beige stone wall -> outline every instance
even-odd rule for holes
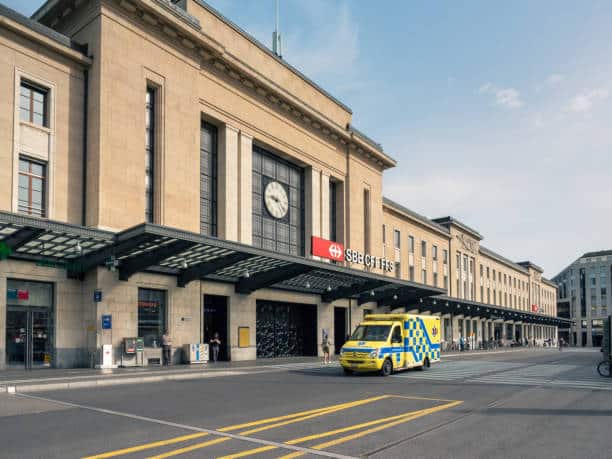
[[[502,263],[487,255],[480,252],[480,258],[479,265],[482,264],[484,273],[482,282],[484,297],[484,302],[486,302],[487,289],[489,289],[491,297],[491,304],[514,308],[526,312],[531,312],[531,303],[529,303],[529,277],[524,271],[510,267],[506,264]],[[508,280],[504,284],[504,276],[509,279],[516,279],[517,283],[516,289],[513,281],[511,286]],[[512,295],[512,304],[509,299],[505,300],[504,293],[510,298]],[[480,297],[480,287],[481,283],[479,279],[478,286],[478,294]],[[495,300],[493,300],[493,290],[497,291]],[[514,295],[517,299],[516,308],[514,304]],[[487,268],[491,277],[487,278]],[[480,267],[477,272],[480,279]],[[493,279],[493,269],[495,272],[495,279]],[[501,302],[499,297],[501,291]],[[501,283],[499,279],[501,273]]]
[[[81,224],[83,99],[84,86],[83,79],[83,66],[51,50],[5,28],[0,28],[0,82],[4,96],[0,100],[0,162],[3,166],[0,170],[0,210],[17,212],[17,175],[19,154],[23,154],[47,162],[47,216],[54,219]],[[49,89],[48,110],[49,127],[41,127],[19,120],[19,87],[21,78]]]
[[[385,205],[383,209],[383,221],[386,233],[386,242],[383,247],[385,257],[394,261],[400,261],[401,279],[410,280],[410,266],[414,266],[414,281],[422,284],[422,269],[426,269],[427,273],[426,285],[444,288],[444,277],[446,273],[449,277],[449,283],[451,274],[450,265],[444,265],[444,250],[449,250],[449,236],[445,236],[442,231],[435,231],[413,218]],[[400,230],[400,250],[395,249],[394,238],[394,230]],[[414,253],[409,253],[409,236],[414,237]],[[426,257],[422,257],[421,246],[422,241],[426,241]],[[437,247],[438,252],[437,261],[433,260],[433,245]],[[438,273],[437,286],[434,282],[433,272]]]

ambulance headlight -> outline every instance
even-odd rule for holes
[[[380,349],[376,349],[372,351],[371,351],[369,355],[370,358],[377,358],[379,354]]]

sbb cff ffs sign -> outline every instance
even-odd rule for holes
[[[345,261],[351,263],[364,265],[371,268],[378,269],[391,273],[394,269],[394,265],[391,261],[384,258],[368,254],[364,254],[358,251],[347,248],[345,249],[342,244],[313,236],[311,240],[312,251],[312,255],[336,261]]]

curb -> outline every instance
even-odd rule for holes
[[[197,379],[203,379],[215,377],[242,375],[248,373],[239,371],[218,371],[213,373],[199,373],[177,374],[149,376],[131,377],[123,377],[108,379],[100,379],[87,381],[61,382],[57,383],[39,384],[8,385],[0,386],[0,393],[23,393],[85,388],[144,383],[148,383],[164,381],[175,381]],[[247,372],[250,374],[256,372]]]

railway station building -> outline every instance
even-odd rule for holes
[[[448,348],[463,335],[474,348],[493,339],[504,344],[555,340],[561,319],[557,318],[557,288],[532,261],[515,262],[483,246],[478,231],[451,217],[429,219],[383,196],[383,172],[399,164],[378,144],[352,125],[352,111],[341,102],[201,0],[48,0],[29,18],[0,5],[0,83],[5,90],[0,106],[0,367],[80,367],[99,363],[102,345],[113,344],[113,363],[121,362],[123,338],[142,337],[146,364],[160,361],[161,336],[166,329],[173,338],[173,362],[184,361],[183,345],[209,341],[215,332],[221,335],[221,359],[242,360],[287,356],[318,356],[323,333],[337,350],[367,312],[407,311],[441,315],[443,341]]]

